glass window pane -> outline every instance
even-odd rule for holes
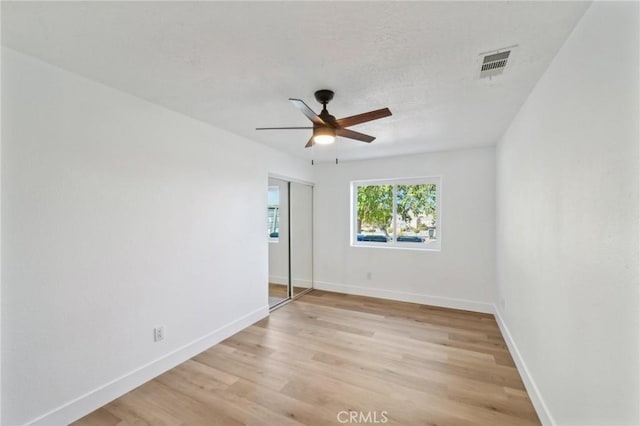
[[[393,185],[367,185],[365,186],[357,186],[357,204],[356,233],[357,241],[382,242],[391,242],[393,231],[392,227],[393,211]]]
[[[279,237],[279,223],[280,219],[279,196],[280,196],[278,187],[268,187],[268,235],[272,241],[276,241]]]
[[[397,215],[396,219],[397,233],[397,240],[399,243],[430,244],[437,242],[437,193],[435,184],[420,184],[416,185],[397,185]]]

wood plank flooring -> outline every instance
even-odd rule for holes
[[[286,299],[288,296],[287,286],[282,284],[279,284],[269,283],[269,297],[271,297],[281,299]]]
[[[489,315],[314,290],[298,299],[275,311],[268,317],[79,420],[75,425],[301,425],[324,425],[355,424],[438,425],[535,425],[540,424],[493,316]]]

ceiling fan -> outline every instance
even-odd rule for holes
[[[374,141],[375,137],[347,129],[347,127],[382,118],[393,115],[389,109],[385,108],[364,113],[348,117],[337,119],[327,111],[326,105],[334,98],[334,92],[330,90],[325,89],[316,91],[314,95],[316,100],[323,105],[322,111],[318,115],[300,99],[288,98],[314,125],[311,127],[290,127],[256,128],[256,130],[278,130],[301,129],[313,129],[313,134],[304,148],[309,148],[316,144],[332,144],[337,136],[353,139],[368,143]]]

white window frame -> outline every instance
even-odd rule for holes
[[[442,243],[442,176],[430,176],[426,177],[401,178],[366,180],[351,181],[351,207],[350,245],[353,247],[365,247],[427,251],[441,251]],[[435,242],[430,244],[426,244],[422,247],[414,242],[397,242],[397,211],[396,188],[399,185],[418,185],[420,184],[436,184],[436,198],[437,238]],[[385,242],[357,241],[357,188],[361,186],[369,186],[372,185],[393,185],[393,217],[392,221],[393,233],[393,237],[392,242]]]

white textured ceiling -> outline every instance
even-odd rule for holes
[[[2,2],[2,43],[11,48],[227,130],[300,157],[326,160],[336,157],[346,160],[494,145],[589,4],[578,2],[181,2]],[[337,92],[328,110],[338,118],[389,106],[394,116],[352,128],[378,137],[370,144],[339,138],[337,145],[304,149],[311,130],[255,131],[256,126],[308,126],[307,119],[286,100],[290,97],[300,98],[319,112],[312,92],[325,87]],[[478,79],[480,53],[518,44],[505,74],[490,81]]]

